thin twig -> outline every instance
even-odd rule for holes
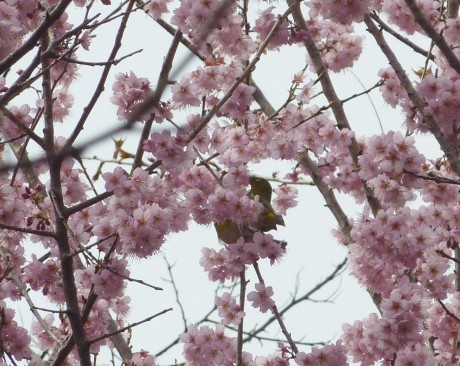
[[[39,310],[51,313],[62,314],[66,314],[66,311],[64,310],[59,310],[43,308],[43,307],[34,306],[33,308]]]
[[[168,345],[154,355],[157,357],[165,353],[169,350],[174,346],[179,343],[179,339],[178,337]],[[214,313],[217,308],[215,304],[213,307],[201,320],[197,321],[197,324],[199,324],[209,320],[209,316],[213,313]]]
[[[166,313],[173,310],[172,308],[168,308],[151,316],[144,319],[138,322],[133,323],[129,325],[112,332],[105,334],[104,335],[88,341],[91,344],[97,343],[99,341],[113,336],[114,335],[118,334],[135,327],[142,324],[150,321],[157,317]]]
[[[0,223],[0,229],[2,229],[31,234],[41,236],[50,237],[54,238],[55,237],[55,233],[54,232],[38,230],[31,229],[27,228],[23,228],[4,224]]]
[[[128,58],[138,53],[139,53],[143,52],[143,48],[138,50],[134,51],[117,59],[105,61],[96,62],[84,61],[65,57],[61,57],[57,60],[80,65],[91,66],[105,66],[109,64],[116,65],[127,58]]]
[[[351,236],[351,232],[352,226],[346,214],[341,207],[335,196],[333,191],[323,180],[319,169],[312,159],[309,157],[308,152],[299,153],[299,160],[304,168],[305,168],[325,200],[328,208],[337,220],[341,231],[347,240],[345,244],[350,244],[354,241]]]
[[[217,176],[216,172],[211,167],[209,163],[208,164],[209,159],[205,159],[201,154],[198,149],[194,146],[193,145],[193,149],[197,155],[200,160],[200,164],[204,166],[206,166],[205,167],[215,179],[218,184],[222,187],[223,187],[222,179],[221,178]]]
[[[300,340],[296,340],[294,341],[297,345],[310,346],[323,346],[330,343],[331,341],[332,340],[317,342],[305,342]],[[286,340],[283,338],[276,338],[261,336],[259,335],[252,338],[262,341],[277,342],[282,342]],[[211,319],[207,319],[206,322],[213,324],[223,324],[219,321],[216,321]],[[238,329],[234,327],[226,325],[225,328],[235,332],[239,331],[238,330]],[[251,335],[251,331],[244,331],[243,334],[247,336]],[[242,341],[247,343],[248,339],[247,338]]]
[[[272,311],[281,329],[281,330],[289,344],[295,356],[298,352],[299,352],[296,344],[292,338],[291,334],[288,331],[280,313],[275,303],[271,308]],[[260,271],[257,261],[255,262],[254,262],[253,266],[256,272],[259,282],[265,285],[264,280]]]
[[[347,259],[345,258],[341,263],[337,265],[333,272],[328,275],[325,279],[320,282],[301,297],[292,299],[290,303],[284,307],[278,312],[282,316],[287,312],[293,307],[304,301],[310,300],[310,297],[315,293],[321,289],[328,283],[334,279],[339,275],[346,265]],[[255,337],[262,332],[277,319],[273,316],[251,333],[245,340],[245,343]]]
[[[130,125],[139,120],[147,112],[152,108],[157,106],[165,89],[168,84],[168,80],[160,80],[163,82],[157,85],[154,93],[136,106],[136,107],[128,117],[127,120],[127,124]],[[206,40],[212,29],[214,29],[220,19],[223,15],[225,11],[233,2],[232,0],[223,0],[213,14],[198,33],[196,37],[196,47],[200,47]],[[170,78],[174,79],[176,76],[191,60],[192,55],[187,55],[171,74]]]
[[[167,268],[169,276],[169,281],[173,287],[174,293],[175,293],[176,303],[178,304],[181,314],[184,327],[184,330],[186,330],[188,326],[187,325],[187,318],[185,314],[185,310],[180,299],[179,294],[179,290],[176,284],[172,271],[173,265],[170,264],[165,255],[163,255],[163,258],[167,266]]]
[[[440,299],[436,299],[438,303],[442,306],[442,308],[446,311],[447,315],[451,316],[454,319],[459,323],[460,323],[460,318],[451,312],[446,306]]]
[[[434,251],[443,257],[452,261],[457,265],[460,264],[460,260],[456,258],[449,255],[443,251],[441,250],[436,250]]]
[[[107,265],[104,269],[130,282],[134,282],[153,289],[159,291],[163,291],[163,288],[156,286],[150,284],[142,280],[133,278],[122,274],[113,270],[108,266]]]
[[[435,56],[432,53],[425,50],[414,43],[407,38],[401,35],[401,33],[396,31],[389,26],[375,13],[370,13],[370,17],[376,21],[383,30],[390,34],[397,39],[408,46],[416,52],[431,60],[435,60]]]
[[[134,4],[133,0],[128,3],[126,12],[123,16],[115,38],[114,44],[108,59],[108,63],[105,65],[94,93],[90,101],[83,110],[83,112],[76,126],[63,147],[63,151],[70,149],[83,129],[84,125],[102,93],[110,71],[112,66],[111,61],[116,59],[116,56],[121,47],[124,34],[129,17]]]

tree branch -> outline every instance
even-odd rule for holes
[[[414,16],[416,22],[419,24],[429,37],[436,45],[440,50],[445,57],[450,66],[460,75],[460,60],[456,56],[450,47],[442,36],[438,32],[430,23],[420,10],[418,6],[414,0],[405,0],[407,5]]]
[[[304,32],[305,36],[303,42],[313,64],[324,93],[331,107],[333,113],[337,122],[337,127],[341,130],[345,128],[352,130],[342,104],[336,92],[327,70],[323,62],[320,52],[315,43],[307,26],[300,7],[300,3],[295,0],[287,0],[287,3],[294,6],[292,15],[295,21],[296,26]],[[369,205],[375,217],[381,206],[380,202],[376,199],[372,190],[362,179],[361,183]],[[358,157],[362,154],[356,138],[352,137],[349,149],[351,157],[357,170],[359,169]]]
[[[449,160],[450,165],[456,174],[460,176],[460,161],[458,157],[457,147],[450,143],[430,114],[426,113],[426,104],[416,91],[401,65],[385,40],[381,33],[368,15],[366,15],[364,19],[369,31],[372,35],[388,60],[391,66],[395,72],[401,84],[406,91],[409,98],[415,106],[417,110],[423,117],[427,127],[436,139]]]

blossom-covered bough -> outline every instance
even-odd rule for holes
[[[178,342],[185,365],[375,365],[458,365],[460,361],[460,211],[459,196],[460,156],[460,36],[459,1],[405,0],[290,0],[276,3],[222,0],[147,1],[31,0],[0,1],[0,125],[2,158],[0,186],[0,364],[61,365],[90,365],[104,362],[96,357],[105,346],[115,350],[124,365],[157,365],[159,356]],[[378,310],[366,318],[345,326],[337,342],[310,348],[292,336],[282,317],[341,273],[346,261],[304,295],[296,295],[282,308],[272,298],[276,289],[265,280],[260,262],[277,271],[281,257],[290,255],[279,237],[251,226],[264,208],[258,196],[248,196],[250,176],[260,174],[251,168],[270,159],[281,162],[290,172],[284,176],[272,175],[275,195],[272,203],[277,215],[286,215],[297,203],[297,185],[315,185],[338,223],[334,233],[340,244],[347,247],[350,271],[367,290]],[[189,324],[166,349],[133,350],[128,336],[138,325],[171,312],[168,307],[127,326],[130,299],[126,294],[127,283],[136,282],[153,291],[162,290],[145,280],[131,277],[131,259],[148,261],[168,244],[167,235],[188,230],[191,221],[201,225],[230,222],[236,228],[248,228],[235,243],[202,249],[201,266],[211,281],[221,285],[210,311],[221,319],[213,325],[208,315],[198,324]],[[145,13],[163,29],[170,42],[156,80],[145,77],[147,70],[123,68],[126,59],[138,57],[140,51],[120,54],[126,29],[133,26],[132,17]],[[273,105],[251,75],[266,53],[282,52],[290,47],[302,47],[307,58],[304,67],[294,72],[285,103]],[[387,104],[401,111],[401,129],[372,136],[358,136],[344,108],[347,102],[378,88]],[[362,45],[364,38],[378,45],[389,66],[378,73],[374,87],[341,100],[331,75],[353,67],[358,57],[367,57]],[[138,128],[133,152],[116,139],[114,157],[106,156],[92,177],[87,173],[85,151],[113,135]],[[121,122],[107,133],[94,133],[86,144],[79,143],[84,129],[90,129],[96,105],[109,99],[115,107],[104,112]],[[102,55],[90,43],[103,27],[119,22],[106,61],[83,61],[88,54]],[[262,332],[275,322],[284,339],[264,354],[251,354],[246,345],[254,337],[263,342]],[[73,83],[86,67],[100,67],[96,87],[84,96],[71,94]],[[421,133],[433,136],[442,153],[426,158],[415,146]],[[387,39],[413,51],[415,72],[406,69]],[[14,307],[20,302],[27,303],[34,317],[33,329],[25,330]],[[349,195],[363,208],[360,217],[354,217],[341,206],[337,193]],[[250,327],[245,324],[248,306],[260,310],[259,327]],[[178,60],[177,51],[181,44],[190,51],[190,57]],[[40,296],[46,298],[47,308],[36,306],[33,300]],[[366,35],[355,33],[357,22],[366,25]],[[191,72],[183,71],[192,59],[200,64]],[[85,101],[82,110],[74,107],[76,97]],[[418,43],[425,38],[432,44],[426,49]],[[249,271],[258,281],[254,284],[247,281]],[[80,23],[70,25],[69,14]],[[145,33],[146,40],[160,35]]]

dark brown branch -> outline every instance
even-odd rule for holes
[[[168,82],[169,76],[176,53],[177,49],[182,38],[182,33],[178,29],[173,37],[170,47],[164,59],[160,73],[158,78],[157,85],[166,86]],[[144,141],[149,137],[153,123],[154,115],[152,115],[145,123],[141,134],[139,138],[139,141],[136,153],[132,167],[131,173],[137,168],[141,166],[144,151],[143,146]],[[154,104],[157,106],[158,102]]]
[[[328,208],[334,216],[338,224],[341,231],[347,240],[345,244],[350,244],[354,242],[350,234],[352,227],[347,216],[337,200],[333,191],[323,180],[319,169],[313,160],[309,157],[307,152],[299,154],[299,160],[310,176],[325,200]]]
[[[444,56],[451,67],[460,75],[460,60],[456,56],[446,41],[430,23],[423,14],[414,0],[405,0],[407,5],[414,16],[415,20],[422,28],[429,37],[436,45],[440,50]]]
[[[28,79],[35,69],[39,66],[41,58],[41,53],[39,49],[35,56],[32,60],[30,64],[26,67],[18,78],[8,89],[0,98],[0,106],[6,106],[8,102],[21,93],[25,89],[27,85],[31,85],[29,84]]]
[[[8,225],[1,223],[0,224],[0,229],[8,230],[16,232],[19,232],[41,236],[50,237],[55,238],[55,233],[53,232],[38,230],[13,226]]]
[[[112,196],[115,193],[112,191],[108,191],[102,193],[97,196],[91,198],[84,202],[75,205],[70,207],[66,207],[64,211],[64,216],[68,217],[77,212],[81,211],[86,208],[88,208],[101,201]],[[150,175],[157,167],[161,165],[161,160],[157,160],[144,170],[148,171]]]
[[[182,44],[191,52],[197,57],[204,62],[205,58],[205,57],[201,55],[198,48],[184,36],[182,36],[181,40],[181,44]],[[160,18],[155,20],[156,22],[172,36],[174,36],[176,32],[175,28],[165,21]],[[137,0],[136,0],[138,4],[143,2],[142,1],[138,0]]]
[[[435,252],[439,254],[441,256],[452,261],[457,265],[460,264],[460,260],[445,253],[444,251],[440,250],[435,250]]]
[[[49,195],[54,207],[55,215],[55,239],[57,243],[61,265],[61,272],[63,288],[68,317],[72,331],[72,336],[76,344],[79,361],[81,366],[91,366],[89,346],[81,317],[74,274],[73,258],[69,255],[71,252],[69,238],[68,226],[66,220],[62,215],[65,207],[63,196],[61,180],[61,168],[62,160],[57,157],[54,143],[55,133],[54,135],[53,103],[51,79],[49,65],[51,61],[47,58],[43,58],[42,63],[44,71],[43,75],[42,84],[44,104],[44,112],[43,147],[45,151],[49,169],[50,183],[50,190]],[[45,50],[49,46],[49,37],[47,35],[42,38],[42,45]]]
[[[304,32],[305,36],[303,42],[313,64],[324,93],[331,107],[331,109],[337,122],[337,127],[341,130],[345,128],[351,130],[351,127],[342,104],[336,92],[327,70],[322,59],[321,54],[313,39],[309,29],[307,28],[305,20],[301,11],[300,4],[295,0],[287,0],[289,5],[294,5],[293,12],[293,16],[296,26]],[[380,203],[376,198],[371,188],[367,186],[366,182],[360,180],[369,205],[375,217],[378,211],[381,207]],[[356,139],[353,136],[351,143],[348,147],[356,169],[359,169],[358,157],[361,155],[361,150]]]
[[[77,212],[79,212],[83,210],[84,209],[88,208],[101,201],[112,196],[113,195],[113,191],[108,191],[102,193],[83,202],[70,207],[65,208],[64,213],[66,217],[68,217]]]
[[[248,85],[255,87],[256,89],[253,94],[254,98],[267,116],[271,115],[275,113],[275,111],[262,91],[252,78],[252,74]],[[187,48],[197,57],[204,62],[205,56],[201,55],[197,47],[183,36],[181,40],[181,44],[182,44]],[[176,30],[169,24],[162,19],[157,19],[156,22],[165,30],[173,36]],[[137,0],[138,4],[143,2]]]
[[[58,366],[62,365],[69,354],[72,350],[76,343],[75,337],[71,336],[72,337],[68,337],[65,343],[57,352],[54,356],[51,366]],[[97,294],[95,294],[93,290],[93,286],[92,285],[89,294],[84,304],[83,309],[81,313],[81,323],[85,324],[90,314],[91,310],[96,302],[97,298]],[[74,258],[77,268],[83,268],[85,267],[78,256]],[[105,255],[104,260],[107,262],[109,259],[110,255],[113,251],[116,244],[116,240],[107,254]],[[108,315],[108,319],[113,321],[109,312]],[[68,255],[69,259],[73,259],[73,255]],[[119,342],[115,340],[114,344]]]
[[[449,310],[443,302],[439,299],[437,299],[437,302],[440,304],[447,314],[448,315],[454,319],[459,323],[460,323],[460,318],[458,317]]]
[[[418,112],[423,116],[425,124],[436,139],[449,160],[450,165],[455,172],[460,176],[460,163],[456,146],[450,143],[437,124],[431,115],[426,113],[426,104],[416,91],[394,53],[385,40],[382,34],[368,15],[366,15],[364,21],[367,26],[369,31],[387,58],[391,66],[395,72],[401,84],[406,91],[409,98],[415,106]]]
[[[241,366],[243,361],[243,344],[244,318],[241,318],[238,325],[237,336],[237,355],[236,362],[237,366]],[[246,268],[243,268],[240,273],[240,291],[239,302],[240,310],[244,312],[246,297],[246,288],[247,284],[246,277]]]
[[[9,145],[11,149],[16,157],[18,164],[15,168],[11,176],[10,185],[13,185],[20,167],[21,161],[24,164],[21,169],[23,173],[29,182],[29,186],[35,187],[39,185],[42,185],[36,172],[29,159],[27,147],[31,139],[27,137],[23,144],[16,144],[15,142],[11,142]],[[31,128],[32,131],[34,131],[43,112],[43,108],[39,108],[36,113]],[[45,191],[41,193],[45,196]]]
[[[89,19],[86,19],[83,23],[69,31],[59,39],[53,41],[44,52],[38,51],[36,55],[31,62],[18,78],[0,98],[0,105],[6,105],[11,100],[29,87],[34,82],[40,78],[45,70],[42,70],[29,79],[32,73],[40,64],[43,58],[54,56],[55,49],[62,45],[62,42],[76,34],[87,27],[90,22],[96,19],[99,16],[97,15]],[[52,66],[51,64],[48,68]]]
[[[13,173],[11,182],[15,176],[18,168],[21,168],[22,172],[26,178],[29,183],[29,187],[37,187],[38,185],[42,185],[35,170],[33,165],[29,158],[29,154],[28,154],[26,149],[24,149],[24,145],[19,145],[13,142],[12,141],[9,145],[12,151],[18,162],[17,169],[15,169]]]
[[[162,95],[169,81],[165,81],[161,84],[157,84],[155,92],[143,102],[137,105],[137,106],[129,116],[126,124],[131,125],[137,121],[152,108],[158,106]],[[197,47],[201,46],[205,42],[210,30],[214,29],[218,21],[232,1],[228,0],[224,0],[219,6],[207,22],[206,22],[196,38]],[[176,75],[178,71],[182,70],[189,62],[192,56],[188,56],[177,67],[176,71],[171,75]]]
[[[432,181],[441,184],[445,184],[460,185],[460,181],[447,178],[439,176],[422,175],[418,174],[408,171],[405,169],[403,169],[403,172],[407,174],[421,179],[426,180]]]
[[[0,110],[2,114],[6,117],[12,122],[25,134],[31,139],[35,142],[41,147],[44,148],[44,142],[42,138],[37,135],[36,134],[33,130],[26,126],[12,113],[11,113],[9,109],[1,105]]]

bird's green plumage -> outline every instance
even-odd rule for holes
[[[284,221],[281,215],[276,214],[271,204],[272,188],[268,180],[262,178],[251,176],[250,179],[250,184],[251,188],[247,196],[254,200],[257,195],[260,203],[263,205],[263,209],[259,214],[256,222],[248,223],[245,225],[239,225],[231,220],[228,219],[221,223],[215,223],[215,226],[219,239],[228,244],[234,243],[242,236],[252,236],[257,231],[267,232],[272,230],[276,230],[278,225],[284,226]]]

